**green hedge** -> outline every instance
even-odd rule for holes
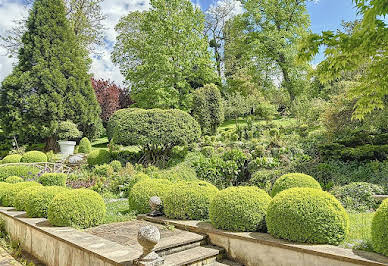
[[[345,208],[351,210],[359,212],[372,211],[378,208],[380,201],[373,198],[373,195],[384,194],[384,188],[381,186],[364,182],[356,182],[348,184],[342,187],[338,187],[334,188],[331,192],[342,204]]]
[[[61,193],[56,196],[49,205],[48,210],[48,219],[51,224],[57,226],[71,226],[77,228],[86,228],[98,225],[104,221],[106,213],[106,207],[103,198],[96,192],[86,189],[76,189]]]
[[[106,150],[99,149],[91,152],[89,154],[87,158],[87,160],[88,164],[92,166],[105,164],[110,162],[111,160],[111,156],[110,152]]]
[[[164,199],[164,209],[165,215],[169,218],[180,219],[199,220],[203,220],[208,218],[209,214],[209,208],[211,200],[214,198],[218,191],[218,189],[213,185],[209,183],[202,181],[192,181],[190,182],[178,182],[172,185],[166,195]]]
[[[110,166],[112,167],[115,172],[117,172],[121,170],[122,169],[122,165],[120,161],[116,160],[115,160],[111,162],[110,161]]]
[[[8,190],[12,185],[13,184],[2,182],[0,182],[0,204],[0,205],[4,206],[1,203],[2,203],[2,199],[3,199],[5,194],[6,194]]]
[[[44,186],[66,186],[67,176],[66,174],[62,173],[45,173],[38,178],[38,182],[42,184]]]
[[[33,187],[28,187],[24,189],[17,193],[14,202],[14,206],[17,210],[21,211],[25,211],[28,203],[32,198],[35,192],[38,191],[42,190],[45,188],[42,186],[31,186]]]
[[[125,114],[135,111],[139,110],[143,110],[142,109],[136,108],[124,108],[126,109],[122,109],[118,110],[110,117],[108,122],[107,125],[106,131],[108,139],[111,140],[113,137],[115,130],[116,132],[116,127],[122,123],[125,123],[126,116]]]
[[[12,184],[6,189],[1,200],[1,202],[2,206],[7,207],[9,207],[14,206],[15,202],[16,196],[20,191],[29,187],[37,186],[41,186],[42,185],[36,182],[19,182],[21,183]]]
[[[139,213],[149,213],[151,210],[149,206],[149,199],[153,196],[159,196],[164,202],[165,195],[169,188],[172,184],[169,180],[163,179],[159,179],[143,178],[133,186],[129,193],[129,208],[138,212]]]
[[[3,158],[2,163],[2,164],[13,163],[19,163],[21,160],[22,156],[18,154],[13,154],[11,155],[7,155],[7,156]]]
[[[11,183],[12,184],[22,182],[24,181],[23,178],[16,176],[11,176],[5,179],[6,184],[7,183]]]
[[[56,196],[69,190],[62,186],[51,186],[49,187],[44,187],[43,189],[35,190],[31,195],[31,199],[26,202],[25,210],[26,210],[28,216],[34,218],[47,218],[47,213],[48,207],[53,200],[55,196]]]
[[[275,237],[297,242],[317,244],[330,244],[337,245],[344,240],[349,230],[349,218],[347,213],[339,201],[331,194],[318,189],[310,188],[293,188],[284,191],[275,196],[268,207],[266,223],[267,222],[268,232]]]
[[[382,254],[386,256],[388,256],[388,199],[387,199],[383,201],[378,209],[375,214],[372,221],[372,245],[375,251]]]
[[[284,175],[283,175],[275,181],[274,185],[273,185],[271,193],[272,197],[273,197],[280,192],[287,189],[297,187],[307,187],[312,188],[321,189],[321,187],[319,183],[312,177],[308,175],[300,173],[289,173]]]
[[[7,178],[11,176],[17,176],[25,178],[23,179],[28,179],[33,178],[40,172],[39,168],[33,166],[23,165],[8,165],[6,166],[0,166],[0,181],[4,181]]]
[[[20,162],[27,163],[43,162],[47,162],[48,159],[46,154],[42,152],[38,151],[29,151],[22,155]]]
[[[78,149],[78,153],[83,153],[87,154],[91,152],[92,147],[90,142],[88,138],[85,137],[81,139],[79,145]]]
[[[248,187],[230,187],[218,193],[210,204],[210,219],[216,228],[232,231],[265,231],[266,228],[265,223],[265,218],[269,204],[270,204],[271,198],[264,190],[252,186]]]

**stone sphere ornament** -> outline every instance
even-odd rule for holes
[[[164,259],[159,256],[154,250],[153,252],[154,248],[159,241],[161,236],[159,230],[156,226],[151,225],[147,225],[139,229],[137,237],[138,243],[142,246],[143,250],[143,254],[136,260],[134,262],[135,265],[152,266],[162,265],[164,263]]]
[[[161,198],[157,196],[152,196],[149,201],[149,205],[152,211],[147,215],[154,217],[158,216],[162,216],[163,214],[163,204]]]

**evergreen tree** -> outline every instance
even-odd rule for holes
[[[36,140],[46,140],[46,149],[53,149],[56,144],[56,132],[61,121],[70,120],[75,123],[85,136],[92,137],[97,133],[101,123],[99,116],[100,108],[93,90],[88,72],[88,63],[86,59],[86,50],[80,47],[66,17],[64,2],[60,0],[36,0],[27,20],[27,31],[22,38],[23,45],[19,52],[19,62],[10,75],[3,81],[0,93],[0,99],[1,125],[6,134],[19,136],[19,140],[25,141],[32,138]]]

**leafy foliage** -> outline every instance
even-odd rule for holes
[[[319,183],[312,177],[308,175],[300,173],[290,173],[282,176],[277,179],[273,185],[271,193],[272,197],[276,195],[280,192],[291,188],[300,187],[306,187],[318,189],[322,189]]]
[[[267,215],[267,222],[268,232],[275,237],[297,242],[317,244],[328,244],[337,245],[343,241],[348,233],[349,229],[349,217],[339,201],[333,196],[327,192],[312,188],[292,188],[282,192],[275,196],[269,205]]]
[[[38,151],[31,151],[24,153],[20,161],[23,163],[28,163],[43,162],[47,162],[47,156],[45,153]]]
[[[88,164],[93,166],[98,165],[103,165],[101,164],[109,163],[111,159],[111,155],[109,151],[100,149],[96,150],[95,150],[89,153],[87,159]]]
[[[79,153],[83,153],[88,154],[91,152],[92,148],[91,144],[88,138],[85,137],[81,139],[79,144],[78,151]]]
[[[23,178],[16,176],[9,176],[11,177],[7,177],[5,180],[6,183],[10,183],[13,184],[25,181],[23,179]]]
[[[36,182],[19,182],[21,183],[10,184],[10,186],[6,187],[5,192],[2,197],[1,200],[1,202],[2,206],[9,207],[14,206],[15,202],[16,196],[20,191],[26,188],[32,187],[35,186],[40,186],[42,185]]]
[[[381,205],[376,212],[373,218],[372,223],[372,244],[375,251],[382,254],[386,256],[388,256],[388,237],[387,226],[386,226],[388,222],[388,201],[386,198],[381,204]]]
[[[38,178],[38,182],[44,186],[62,186],[62,187],[66,186],[67,176],[66,174],[62,173],[45,173]]]
[[[25,211],[28,203],[32,198],[32,195],[37,191],[39,191],[43,189],[43,187],[41,186],[31,186],[21,190],[21,191],[17,193],[15,197],[14,204],[15,209],[21,211]]]
[[[82,132],[79,131],[76,124],[75,125],[72,121],[66,120],[68,121],[63,121],[59,123],[57,133],[56,133],[59,139],[62,140],[72,140],[78,138],[82,135]]]
[[[11,155],[7,155],[7,156],[3,158],[2,162],[3,164],[10,163],[19,163],[22,157],[22,155],[18,154],[13,154]]]
[[[47,218],[47,215],[48,207],[55,197],[61,193],[68,191],[68,189],[67,189],[62,186],[49,186],[51,187],[47,187],[37,190],[36,190],[30,195],[30,199],[26,202],[25,209],[27,213],[28,216],[32,218]]]
[[[12,165],[8,166],[4,166],[0,167],[0,181],[4,181],[7,178],[11,176],[17,176],[22,177],[25,179],[33,178],[34,177],[40,172],[39,168],[33,166],[23,165]]]

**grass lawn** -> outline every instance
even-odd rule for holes
[[[372,251],[370,243],[371,241],[371,225],[374,213],[375,212],[370,212],[366,213],[349,213],[350,223],[350,231],[348,236],[343,244],[341,245],[342,247],[360,249],[370,251]]]

